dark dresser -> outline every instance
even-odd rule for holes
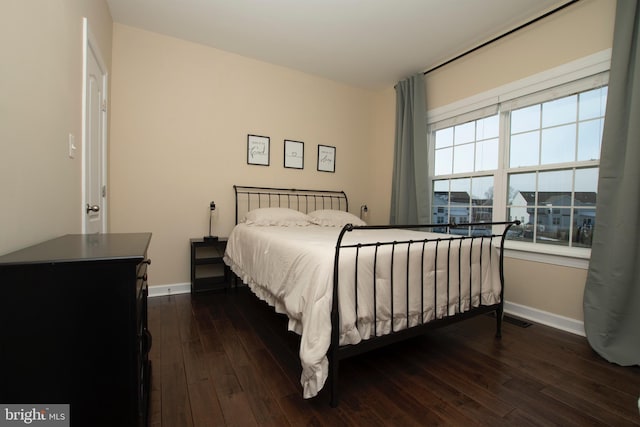
[[[0,257],[0,402],[24,404],[70,404],[71,426],[146,426],[150,375],[149,350],[151,346],[151,335],[147,328],[147,251],[151,237],[151,233],[125,233],[117,234],[66,235]]]

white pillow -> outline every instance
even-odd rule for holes
[[[349,212],[336,210],[324,209],[326,210],[317,210],[308,214],[312,223],[323,226],[327,226],[342,227],[347,224],[351,224],[355,226],[362,226],[367,225],[364,221]]]
[[[268,208],[260,208],[249,211],[245,216],[244,222],[249,225],[270,226],[303,226],[310,225],[310,218],[304,213],[289,208],[272,207]]]

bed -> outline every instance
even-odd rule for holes
[[[340,360],[421,334],[426,330],[480,314],[496,312],[496,337],[501,335],[504,287],[502,247],[509,228],[517,222],[391,226],[371,226],[350,213],[346,194],[341,191],[296,190],[260,187],[234,186],[236,202],[236,224],[228,239],[224,260],[237,277],[250,288],[255,295],[289,318],[289,329],[300,335],[301,382],[304,398],[314,398],[329,381],[332,407],[338,405],[338,376]]]

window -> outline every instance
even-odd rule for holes
[[[608,73],[603,73],[505,101],[477,111],[453,117],[431,124],[429,131],[432,159],[432,218],[434,223],[471,223],[520,219],[522,224],[511,229],[507,238],[535,245],[549,245],[590,248],[595,218],[599,161],[607,93]],[[460,232],[475,234],[489,232],[484,225]]]

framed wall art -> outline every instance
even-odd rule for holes
[[[304,169],[304,143],[300,141],[288,140],[284,140],[284,168]]]
[[[323,145],[318,145],[318,155],[317,170],[327,172],[335,172],[336,147]]]
[[[270,138],[266,136],[255,135],[249,134],[247,138],[247,164],[269,166],[270,162]]]

